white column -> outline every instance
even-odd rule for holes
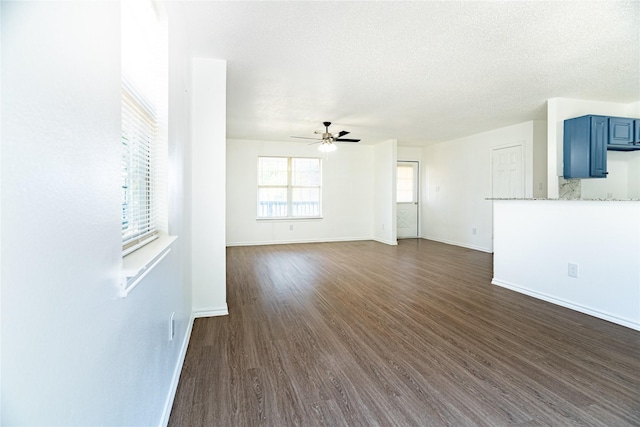
[[[225,188],[226,184],[226,61],[206,58],[192,58],[191,125],[192,151],[192,199],[191,220],[192,246],[192,287],[193,309],[196,317],[228,314],[226,300]]]

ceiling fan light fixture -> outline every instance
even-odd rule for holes
[[[319,147],[318,148],[319,151],[324,152],[331,152],[336,150],[337,148],[338,147],[334,144],[328,141],[323,141]]]

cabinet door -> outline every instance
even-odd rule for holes
[[[628,147],[633,145],[634,137],[634,120],[627,118],[615,118],[613,117],[609,119],[609,146],[617,146]]]
[[[564,162],[564,178],[568,179],[589,178],[591,173],[591,164],[590,160],[591,154],[590,146],[591,134],[591,118],[587,116],[564,120],[564,138],[563,142]]]
[[[640,119],[637,119],[633,122],[635,122],[635,134],[634,143],[636,144],[640,144]]]
[[[607,173],[607,157],[606,153],[607,147],[607,139],[609,132],[608,124],[609,124],[607,117],[593,116],[591,117],[590,154],[590,176],[595,178],[600,177],[606,177]]]

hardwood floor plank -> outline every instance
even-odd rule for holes
[[[369,241],[227,248],[227,277],[229,317],[196,319],[170,420],[169,426],[289,426],[390,426],[545,425],[640,426],[640,333],[490,284],[492,273],[492,254],[419,239],[408,239],[391,246]]]
[[[311,425],[329,427],[349,426],[344,418],[337,415],[340,414],[340,409],[334,400],[323,400],[312,403],[311,407],[316,418],[312,421]]]

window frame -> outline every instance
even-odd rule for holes
[[[127,255],[158,238],[159,234],[158,223],[158,209],[156,197],[157,173],[157,166],[156,151],[158,143],[157,135],[159,126],[158,118],[156,113],[148,101],[143,98],[123,76],[122,83],[122,94],[123,122],[122,139],[125,139],[125,129],[124,124],[125,108],[132,112],[127,117],[139,133],[141,127],[140,123],[144,122],[149,127],[150,133],[141,135],[142,139],[147,139],[147,143],[131,142],[136,148],[146,151],[147,163],[147,175],[143,177],[136,175],[127,186],[123,176],[122,189],[123,193],[122,208],[123,212],[122,247],[123,256]],[[136,210],[129,217],[125,217],[125,202],[130,201],[136,197],[126,196],[126,188],[133,187],[135,183],[143,185],[147,202],[144,208],[148,217],[147,221],[136,222],[137,226],[143,225],[145,230],[136,232],[133,236],[125,239],[124,221],[133,221],[132,216],[138,219],[143,214],[143,210]],[[131,153],[125,153],[125,145],[123,141],[123,167],[122,174],[136,172],[140,175],[140,170],[134,171],[128,169],[134,169],[125,157]],[[128,167],[124,166],[125,162]]]
[[[420,195],[419,190],[419,162],[415,161],[406,161],[398,160],[396,167],[396,204],[411,204],[418,203]],[[411,195],[410,199],[400,199],[401,195],[405,193],[400,187],[402,181],[410,181],[402,176],[400,170],[406,168],[411,169]]]
[[[322,219],[323,205],[322,201],[323,173],[322,157],[277,156],[258,156],[256,169],[257,173],[256,210],[257,220],[262,221],[295,220]],[[286,188],[287,200],[287,216],[260,216],[260,188]],[[287,185],[260,185],[260,159],[267,158],[287,159]],[[293,191],[296,189],[307,189],[305,188],[318,189],[318,215],[296,216],[292,216],[293,208]],[[310,159],[317,160],[319,168],[319,184],[311,186],[309,185],[293,185],[293,162],[296,158],[305,160]]]
[[[168,133],[169,61],[168,22],[164,5],[154,0],[146,0],[137,2],[128,2],[120,9],[121,27],[121,142],[121,252],[124,265],[131,265],[133,260],[144,258],[157,251],[159,241],[167,240],[169,231],[168,216]]]
[[[135,243],[125,246],[124,235],[121,225],[121,241],[122,258],[119,297],[126,298],[171,251],[171,246],[178,237],[169,235],[169,154],[168,123],[169,88],[169,54],[168,23],[164,4],[155,0],[145,0],[123,4],[120,11],[121,61],[122,88],[121,93],[121,174],[127,173],[125,166],[133,157],[127,157],[122,131],[128,126],[128,131],[147,141],[147,133],[153,138],[152,153],[146,153],[144,147],[140,153],[133,153],[134,162],[141,161],[133,167],[142,169],[144,175],[137,178],[143,184],[136,190],[144,189],[137,194],[145,201],[140,206],[147,205],[146,197],[153,199],[148,209],[142,209],[142,223],[146,222],[149,214],[154,218],[153,228],[146,227],[143,233],[139,233]],[[121,220],[123,216],[122,208],[125,201],[125,189],[121,188]],[[146,168],[145,155],[149,158],[151,169]],[[149,119],[153,119],[152,126],[147,126]],[[151,185],[146,187],[145,180],[150,180]],[[121,185],[125,182],[122,174]],[[125,125],[125,120],[131,121]]]

